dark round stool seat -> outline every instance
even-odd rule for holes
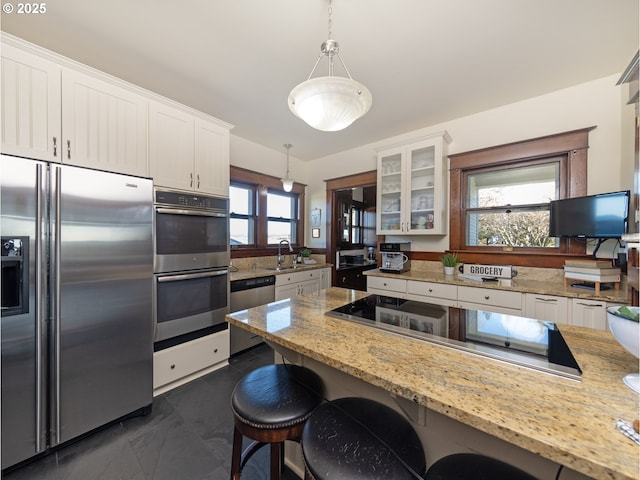
[[[446,456],[436,461],[428,470],[425,480],[494,480],[498,479],[503,480],[536,480],[534,477],[519,469],[513,466],[503,462],[483,455],[467,453],[460,453]]]
[[[426,469],[426,463],[422,445],[419,438],[407,419],[393,409],[369,399],[348,397],[335,400],[320,406],[307,421],[303,430],[301,443],[307,478],[318,480],[345,479],[354,480],[362,479],[373,480],[416,480],[416,473],[420,479]]]
[[[231,404],[234,415],[242,422],[255,428],[268,429],[278,429],[304,422],[321,402],[322,382],[318,375],[310,369],[296,365],[288,364],[279,364],[261,367],[251,372],[241,379],[233,391]]]
[[[283,444],[285,440],[299,441],[305,422],[322,401],[323,384],[319,376],[311,370],[301,366],[289,364],[269,365],[255,369],[240,380],[232,392],[231,405],[234,416],[234,432],[231,469],[231,480],[240,479],[241,470],[249,459],[258,449],[267,444],[271,444],[270,474],[272,480],[279,480],[283,461]],[[254,441],[242,452],[242,440],[243,436]]]

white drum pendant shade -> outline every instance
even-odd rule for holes
[[[342,130],[367,113],[372,105],[372,96],[369,90],[362,84],[350,78],[331,76],[324,76],[310,79],[296,86],[290,93],[288,103],[292,112],[312,127],[322,131],[332,132]]]

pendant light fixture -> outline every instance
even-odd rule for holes
[[[283,183],[283,188],[285,192],[289,192],[291,191],[293,187],[294,179],[290,176],[289,169],[289,149],[294,145],[286,143],[288,144],[283,144],[283,145],[287,150],[287,168],[286,175],[285,177],[281,179],[282,185]]]
[[[328,38],[321,46],[321,52],[307,80],[294,87],[289,95],[288,102],[290,110],[312,127],[322,131],[338,131],[344,129],[368,112],[372,103],[372,96],[369,90],[362,84],[352,79],[350,74],[339,54],[339,44],[331,38],[332,14],[332,4],[329,0]],[[312,78],[314,72],[323,57],[328,57],[328,76]],[[338,59],[348,77],[340,77],[334,76],[334,58]]]

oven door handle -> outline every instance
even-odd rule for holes
[[[228,268],[220,270],[205,272],[182,274],[165,276],[161,276],[157,277],[157,281],[160,283],[164,282],[186,280],[199,278],[219,276],[228,274]]]
[[[156,212],[162,214],[190,215],[191,216],[200,216],[219,217],[223,218],[228,216],[228,214],[224,212],[203,211],[199,210],[198,211],[190,210],[186,210],[167,208],[156,208]]]

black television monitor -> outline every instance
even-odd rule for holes
[[[551,201],[550,208],[550,214],[549,237],[584,238],[619,238],[627,232],[627,227],[630,196],[630,191],[615,192],[579,197],[569,198]]]

